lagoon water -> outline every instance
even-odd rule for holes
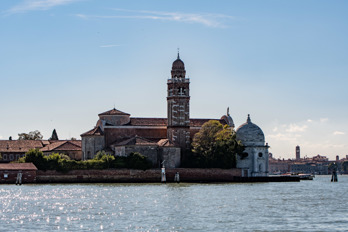
[[[183,183],[177,184],[62,184],[28,185],[17,186],[13,185],[0,185],[0,231],[348,231],[348,176],[339,176],[339,182],[331,184],[329,176],[318,176],[312,181],[304,181],[292,183],[194,184]]]

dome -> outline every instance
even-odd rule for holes
[[[237,140],[241,140],[242,144],[246,146],[264,146],[265,140],[264,134],[262,130],[257,125],[252,123],[250,119],[250,115],[248,115],[247,122],[241,125],[236,131],[236,136]]]
[[[222,120],[224,120],[225,121],[227,125],[233,128],[235,127],[233,120],[229,113],[229,106],[227,109],[227,114],[222,116],[221,119]]]
[[[183,70],[185,69],[184,62],[180,59],[179,54],[178,52],[178,56],[177,58],[173,63],[172,67],[173,71],[175,69],[183,69]]]

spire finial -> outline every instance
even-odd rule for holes
[[[229,106],[227,109],[227,116],[229,116]]]
[[[179,52],[179,48],[176,50],[178,50],[178,54],[177,59],[180,59]]]
[[[250,114],[248,114],[247,123],[251,123]]]

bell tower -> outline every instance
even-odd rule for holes
[[[185,150],[190,148],[190,126],[189,103],[190,99],[189,90],[189,85],[190,83],[188,78],[185,78],[186,72],[184,62],[180,59],[178,51],[178,56],[176,60],[172,63],[171,78],[167,82],[168,89],[167,96],[167,116],[168,120],[167,127],[167,138],[176,146],[180,147]]]

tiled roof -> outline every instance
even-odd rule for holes
[[[99,116],[104,115],[130,115],[130,114],[120,111],[114,108],[113,109],[99,114]]]
[[[140,126],[167,126],[167,118],[130,118],[130,123],[127,125]],[[190,126],[193,127],[198,127],[202,126],[205,122],[207,122],[211,120],[216,120],[223,124],[223,125],[226,124],[226,121],[222,119],[190,119]]]
[[[175,146],[167,139],[162,139],[157,142],[158,146]]]
[[[0,153],[3,152],[26,152],[30,150],[30,149],[39,148],[39,149],[43,147],[45,145],[42,143],[46,143],[48,141],[34,140],[0,140]]]
[[[98,126],[97,126],[92,129],[80,135],[83,136],[88,136],[95,135],[97,136],[104,135],[104,134],[100,127]]]
[[[150,145],[154,146],[158,144],[152,141],[142,137],[136,136],[131,138],[130,138],[114,144],[115,146],[119,146],[134,145]]]
[[[32,163],[0,163],[0,170],[37,170],[36,166]]]
[[[167,126],[167,118],[130,118],[130,123],[127,125],[142,126]]]
[[[48,145],[40,149],[40,150],[44,152],[51,151],[78,151],[82,150],[81,141],[75,140],[67,140],[65,141],[58,141]]]
[[[123,126],[161,126],[166,127],[167,125],[167,118],[130,118],[130,122]],[[216,120],[223,124],[224,126],[226,123],[226,121],[222,119],[190,119],[190,126],[193,127],[201,127],[204,123],[209,121],[210,120]],[[81,136],[100,135],[104,135],[100,127],[97,126],[91,130],[81,134]]]

